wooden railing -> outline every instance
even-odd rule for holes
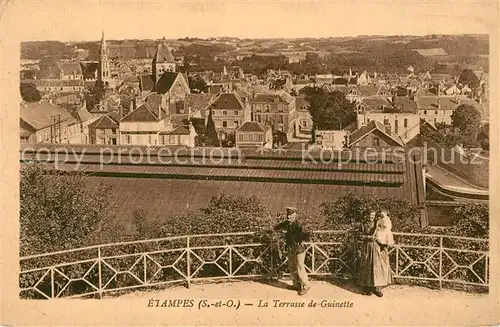
[[[89,296],[101,297],[107,293],[135,289],[160,287],[167,284],[182,283],[189,285],[195,282],[219,279],[258,278],[276,278],[287,273],[286,256],[281,254],[281,247],[277,237],[264,236],[251,232],[245,233],[211,234],[182,236],[140,241],[106,244],[21,258],[20,298],[47,299]],[[489,259],[488,240],[440,235],[394,233],[397,244],[389,249],[391,265],[396,280],[415,282],[424,281],[436,283],[439,288],[449,285],[465,285],[488,288],[489,281],[488,274]],[[310,276],[330,276],[340,278],[350,278],[355,276],[357,256],[360,250],[347,231],[317,231],[306,247],[306,267]]]

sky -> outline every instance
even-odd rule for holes
[[[282,37],[327,37],[369,35],[415,35],[438,34],[489,33],[497,28],[498,14],[497,1],[429,1],[425,3],[410,0],[402,1],[373,1],[339,0],[335,1],[273,0],[213,0],[161,1],[103,1],[98,2],[61,0],[44,1],[10,0],[2,15],[9,22],[11,30],[23,41],[51,40],[68,41],[99,40],[103,29],[107,39],[128,39],[196,37],[208,37],[231,36],[243,38]]]

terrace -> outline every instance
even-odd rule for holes
[[[21,258],[20,289],[20,298],[52,299],[70,297],[85,297],[100,298],[134,290],[161,290],[167,287],[182,285],[189,287],[196,284],[216,281],[261,280],[276,286],[277,280],[288,274],[282,241],[271,234],[247,233],[234,233],[180,236],[149,240],[106,244]],[[395,233],[396,244],[390,248],[389,255],[392,270],[397,284],[418,285],[438,289],[450,288],[473,291],[489,291],[489,240],[473,238],[425,234]],[[355,294],[357,289],[344,281],[353,279],[356,269],[358,243],[348,231],[330,231],[315,231],[312,238],[306,245],[306,268],[311,279],[324,278],[344,287],[350,287]]]

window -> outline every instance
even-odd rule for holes
[[[116,129],[114,128],[111,129],[112,134],[116,134]]]
[[[103,137],[100,138],[100,143],[98,144],[107,144],[105,142],[105,138]]]
[[[223,121],[222,123],[222,127],[227,127],[227,121]]]
[[[236,120],[233,122],[236,129],[237,128],[239,127],[239,121]]]
[[[303,127],[307,127],[308,123],[307,125],[307,120],[302,120],[301,123],[302,128]]]
[[[174,135],[169,135],[169,144],[171,144],[171,145],[176,143],[176,136]]]
[[[152,142],[152,135],[149,135],[148,138],[148,144],[151,144]]]
[[[257,122],[259,122],[260,124],[261,120],[261,116],[259,115],[257,115],[256,118],[257,118]]]
[[[427,115],[427,110],[424,110],[424,115]]]
[[[262,108],[260,104],[256,105],[255,104],[255,108],[256,112],[261,112]]]
[[[266,105],[264,106],[265,112],[270,112],[270,106],[269,105]]]
[[[236,109],[234,112],[235,117],[236,116],[240,115],[239,114],[239,113]]]
[[[226,116],[227,115],[227,111],[223,110],[222,113],[223,116]]]
[[[407,128],[408,126],[408,119],[405,118],[404,121],[404,127]]]
[[[394,125],[395,129],[395,132],[397,135],[398,131],[398,121],[396,118],[395,123],[395,127]]]
[[[436,117],[435,119],[434,117],[434,125],[436,125],[437,121]]]
[[[438,115],[438,110],[435,110],[435,115]]]
[[[281,125],[284,121],[284,116],[283,115],[279,115],[279,122]]]
[[[283,112],[284,110],[284,105],[280,105],[279,104],[278,109],[279,112]]]
[[[373,142],[374,140],[374,145],[377,146],[381,145],[380,144],[380,142],[378,137],[374,137]]]
[[[130,135],[125,135],[124,139],[124,143],[126,144],[130,144]]]

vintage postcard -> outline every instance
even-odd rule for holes
[[[474,326],[499,325],[498,272],[498,189],[498,67],[499,6],[496,1],[387,2],[349,1],[62,1],[4,1],[1,8],[1,98],[2,310],[0,324],[8,326],[49,325],[57,326],[244,325]]]

